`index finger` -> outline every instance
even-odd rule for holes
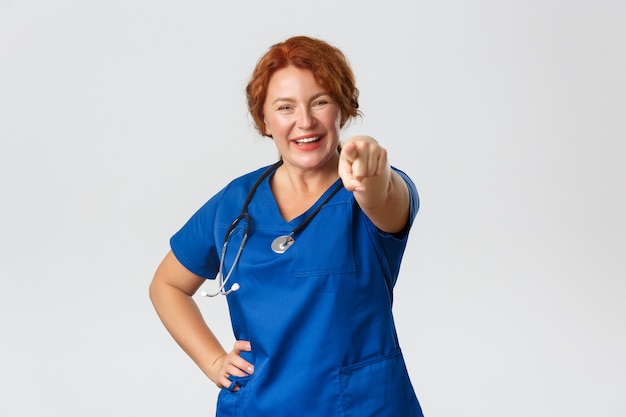
[[[340,156],[349,161],[352,162],[357,158],[358,153],[357,149],[357,145],[356,143],[352,141],[347,141],[343,146],[341,150]]]

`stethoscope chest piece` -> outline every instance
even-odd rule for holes
[[[288,248],[292,246],[295,240],[291,235],[284,235],[280,236],[273,240],[271,247],[274,252],[278,254],[284,254]]]

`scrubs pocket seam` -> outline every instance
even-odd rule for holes
[[[392,359],[402,353],[400,348],[396,348],[393,352],[384,356],[371,359],[363,362],[359,362],[354,364],[345,366],[339,369],[339,372],[343,374],[347,374],[351,373],[355,370],[374,364],[388,360]]]
[[[389,354],[339,368],[337,374],[341,412],[341,417],[417,417],[422,415],[421,410],[408,376],[400,348],[398,347]]]

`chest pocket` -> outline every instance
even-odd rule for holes
[[[294,261],[296,277],[303,278],[324,275],[352,273],[356,271],[355,256],[354,258],[352,205],[349,200],[325,205],[295,239],[297,243],[292,246],[294,250]]]

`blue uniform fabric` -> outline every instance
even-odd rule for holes
[[[238,340],[250,340],[252,351],[242,355],[255,366],[254,375],[234,379],[241,388],[237,393],[223,388],[218,396],[217,417],[291,417],[296,416],[335,417],[421,417],[422,412],[410,381],[398,341],[392,313],[392,290],[396,282],[407,239],[407,235],[395,236],[379,231],[360,209],[351,192],[342,188],[295,238],[295,243],[283,254],[273,253],[271,243],[277,236],[289,234],[331,191],[333,186],[305,213],[287,223],[281,215],[266,177],[257,189],[248,207],[252,224],[246,245],[226,289],[237,281],[241,288],[227,296],[234,336]],[[225,232],[241,210],[244,200],[264,168],[235,179],[200,208],[171,239],[171,248],[178,260],[193,273],[212,280],[217,274]],[[228,271],[239,247],[245,225],[243,221],[232,233],[226,256],[224,271]],[[416,187],[406,174],[394,168],[404,179],[410,191],[410,225],[418,211],[419,201]]]

